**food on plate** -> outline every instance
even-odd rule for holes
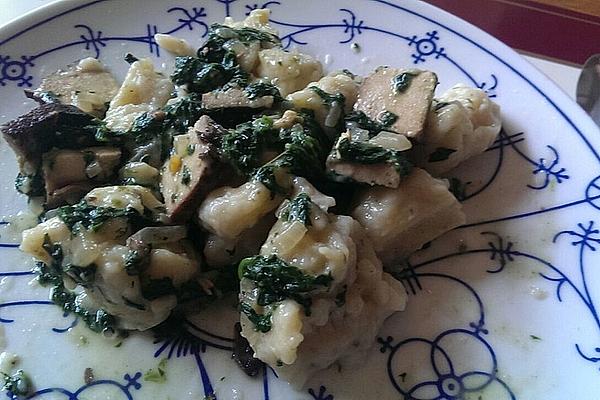
[[[465,222],[465,216],[445,173],[491,146],[501,128],[499,109],[482,90],[459,85],[436,97],[437,75],[431,71],[383,67],[362,78],[346,70],[325,73],[316,57],[283,48],[275,30],[268,23],[269,10],[255,10],[243,21],[211,25],[206,42],[196,51],[185,40],[158,33],[156,43],[176,57],[171,72],[158,70],[151,59],[125,55],[129,69],[121,85],[101,62],[90,58],[48,76],[29,96],[40,103],[35,109],[1,127],[3,136],[17,156],[20,171],[15,183],[18,191],[45,204],[37,226],[24,231],[20,249],[35,258],[40,283],[52,285],[51,299],[66,311],[76,313],[92,330],[107,334],[161,327],[174,314],[197,312],[234,293],[240,310],[234,357],[251,376],[264,361],[282,378],[301,386],[312,374],[333,364],[351,362],[371,347],[384,320],[406,306],[406,289],[390,273],[424,245]]]

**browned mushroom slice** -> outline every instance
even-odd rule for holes
[[[69,134],[74,128],[86,126],[92,121],[92,116],[83,112],[74,106],[52,103],[40,106],[2,126],[1,130],[4,138],[16,154],[22,172],[28,174],[34,174],[40,165],[42,153],[48,151],[53,147],[61,147],[61,144],[67,144],[72,148],[78,148],[95,144],[94,135],[76,134]],[[57,130],[66,125],[72,129],[57,133]]]
[[[41,103],[46,103],[52,100],[56,100],[62,103],[74,105],[84,111],[100,117],[106,112],[106,104],[110,102],[117,92],[119,85],[111,73],[105,70],[103,65],[99,61],[92,58],[86,58],[64,70],[60,70],[44,78],[38,88],[31,92],[26,92],[27,96]]]
[[[413,69],[398,69],[387,67],[381,67],[365,79],[359,90],[358,98],[354,109],[362,111],[371,119],[381,121],[383,117],[392,113],[396,119],[388,129],[411,138],[416,137],[422,132],[437,83],[437,76],[432,72]]]
[[[106,181],[115,174],[115,171],[120,162],[122,153],[120,149],[112,147],[92,147],[79,150],[60,150],[56,149],[44,154],[42,168],[47,193],[51,193],[57,189],[75,183],[88,181],[101,183]]]
[[[78,203],[88,192],[94,188],[94,184],[87,182],[83,182],[72,184],[62,187],[51,192],[46,193],[46,199],[45,206],[50,209],[66,204],[72,205]]]
[[[202,106],[207,109],[232,108],[268,108],[272,107],[274,100],[274,96],[264,96],[251,99],[249,98],[248,94],[241,89],[235,88],[231,88],[224,91],[217,90],[212,92],[203,94],[202,97]]]
[[[220,161],[217,144],[222,136],[226,131],[207,116],[202,116],[194,126],[187,134],[175,136],[171,157],[166,160],[161,172],[161,191],[163,195],[167,212],[172,221],[186,221],[193,213],[205,196],[215,188],[227,182],[234,174],[230,166]]]

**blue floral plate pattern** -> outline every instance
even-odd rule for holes
[[[19,354],[19,367],[29,372],[36,387],[29,399],[295,399],[318,400],[369,399],[445,400],[560,399],[600,399],[600,273],[597,249],[600,245],[600,133],[586,115],[548,80],[507,47],[467,23],[417,0],[294,1],[198,0],[143,1],[111,0],[81,1],[70,0],[52,4],[0,29],[0,122],[4,122],[32,108],[21,90],[38,85],[42,76],[83,57],[98,57],[122,78],[128,66],[121,59],[125,52],[152,57],[167,68],[173,59],[161,51],[152,37],[155,33],[173,33],[199,46],[210,24],[231,15],[239,20],[256,8],[268,7],[285,46],[318,56],[329,70],[344,68],[363,74],[382,64],[417,67],[438,72],[441,91],[460,81],[483,89],[503,107],[504,130],[489,150],[453,173],[469,184],[464,205],[469,221],[413,256],[402,282],[410,296],[407,310],[389,318],[361,367],[343,371],[334,367],[311,379],[305,388],[295,389],[280,381],[269,368],[250,380],[231,362],[232,332],[215,315],[235,312],[231,303],[186,320],[185,329],[162,337],[139,333],[121,342],[109,341],[84,329],[72,315],[64,315],[48,301],[47,290],[38,286],[30,269],[33,261],[18,253],[18,239],[7,230],[0,235],[0,350]],[[14,158],[3,141],[0,146],[1,215],[15,214],[26,202],[11,189],[16,169]],[[0,397],[17,398],[13,393],[3,392]]]

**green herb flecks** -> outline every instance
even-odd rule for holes
[[[458,150],[442,147],[437,147],[436,150],[429,155],[428,162],[439,162],[447,160],[450,156],[452,154],[456,152]]]
[[[336,148],[341,160],[351,162],[368,165],[385,163],[392,164],[401,177],[408,176],[412,170],[413,165],[402,152],[385,148],[367,143],[351,141],[347,138],[343,138],[338,143]]]
[[[163,357],[156,368],[152,368],[145,372],[143,377],[144,381],[162,384],[167,381],[167,376],[166,369],[168,361],[168,358],[164,358]]]
[[[193,155],[195,151],[195,144],[188,144],[188,146],[186,148],[186,154],[189,156]]]
[[[189,185],[191,181],[191,173],[187,165],[183,165],[181,173],[181,183],[187,186],[189,186]]]
[[[307,226],[311,226],[311,214],[312,202],[310,197],[305,193],[300,193],[295,197],[287,203],[286,207],[282,210],[281,215],[282,218],[289,222],[298,221]]]
[[[22,370],[17,370],[14,374],[10,375],[0,372],[1,375],[4,381],[2,388],[3,391],[6,391],[11,393],[13,397],[9,396],[11,398],[17,398],[20,396],[27,396],[31,391],[32,386],[31,381],[27,374]]]
[[[311,314],[310,308],[312,304],[311,293],[321,288],[328,288],[333,280],[330,274],[326,275],[313,276],[306,274],[298,268],[289,264],[275,255],[269,256],[255,256],[242,260],[239,265],[239,273],[241,277],[253,281],[257,288],[257,304],[260,306],[268,306],[286,299],[291,299],[302,305],[307,316]]]
[[[418,76],[418,73],[405,72],[397,75],[393,78],[392,83],[394,91],[398,94],[403,93],[407,91],[414,77]]]
[[[530,335],[530,338],[535,341],[540,341],[543,340],[539,337],[535,335]]]

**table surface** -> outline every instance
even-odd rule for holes
[[[526,59],[549,77],[571,97],[574,98],[577,81],[580,72],[580,68],[553,61],[545,60],[536,56],[522,54]],[[0,0],[0,25],[20,16],[33,9],[52,2],[51,0]],[[600,0],[534,0],[538,2],[592,14],[600,16]],[[495,0],[510,3],[518,0]],[[489,0],[479,0],[482,1],[491,1]]]

